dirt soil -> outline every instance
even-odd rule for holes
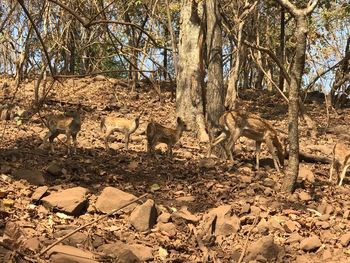
[[[186,132],[174,148],[174,155],[172,159],[166,156],[166,145],[157,145],[157,158],[147,155],[145,129],[148,122],[152,119],[166,126],[175,126],[175,102],[171,100],[171,89],[162,90],[164,101],[160,101],[152,88],[142,83],[136,92],[132,93],[126,81],[100,77],[90,78],[68,79],[53,87],[40,114],[36,114],[28,121],[21,124],[13,120],[1,121],[0,178],[0,236],[4,236],[6,223],[13,222],[24,234],[24,240],[38,239],[37,247],[19,245],[15,242],[6,245],[0,238],[0,257],[14,250],[14,243],[18,245],[11,256],[24,259],[25,255],[39,260],[35,255],[57,239],[57,232],[63,229],[81,226],[102,215],[94,207],[97,198],[105,187],[111,186],[136,196],[148,193],[147,199],[153,199],[160,215],[162,210],[172,214],[186,207],[191,215],[198,217],[199,221],[169,219],[176,227],[176,234],[167,234],[155,227],[148,231],[138,232],[129,222],[129,212],[110,216],[79,232],[85,234],[85,239],[68,244],[97,254],[99,246],[119,241],[128,244],[136,243],[152,248],[153,262],[204,262],[207,258],[211,262],[278,262],[350,262],[350,248],[346,238],[350,232],[350,180],[346,178],[342,187],[336,186],[335,175],[329,183],[329,164],[302,162],[298,187],[293,195],[287,196],[279,193],[284,175],[276,172],[266,146],[263,145],[259,172],[255,170],[255,142],[241,138],[235,149],[235,160],[233,164],[215,157],[206,158],[207,144],[197,142],[194,132]],[[325,130],[327,120],[325,107],[322,102],[309,100],[305,107],[318,125],[320,133],[315,139],[311,138],[304,123],[300,122],[301,151],[330,158],[333,145],[339,140],[348,140],[350,109],[332,111],[329,129]],[[15,179],[13,175],[20,169],[26,168],[42,172],[49,192],[80,186],[89,190],[89,209],[80,216],[65,216],[32,200],[32,194],[38,187],[24,180]],[[68,107],[73,107],[82,103],[82,129],[78,136],[77,155],[66,156],[65,136],[59,136],[60,140],[55,139],[55,153],[50,154],[48,150],[39,148],[47,130],[40,116],[61,112]],[[282,137],[287,135],[287,104],[276,94],[261,91],[249,90],[240,95],[245,109],[267,119]],[[128,150],[124,149],[123,134],[114,133],[109,152],[105,150],[100,125],[101,117],[109,115],[131,118],[143,110],[139,129],[132,135]],[[230,205],[232,213],[227,218],[237,216],[239,228],[234,231],[229,229],[222,234],[212,234],[212,238],[206,240],[200,235],[205,216],[212,209],[223,205]],[[34,81],[25,81],[17,91],[13,103],[26,109],[34,98]],[[11,79],[3,77],[0,81],[0,88],[6,82],[10,86],[0,91],[3,104],[11,102],[15,91],[14,83]],[[275,256],[267,255],[272,250],[268,247],[256,248],[257,243],[265,244],[264,237],[273,237],[273,242],[279,249]],[[46,171],[53,161],[65,170],[63,175],[55,176]],[[239,260],[242,250],[246,257],[256,250],[258,255]],[[318,237],[320,244],[306,239],[310,237]],[[304,245],[311,241],[310,249]]]

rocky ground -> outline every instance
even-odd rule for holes
[[[141,85],[136,92],[131,92],[125,81],[94,77],[96,78],[69,79],[52,89],[40,114],[36,114],[28,122],[6,121],[1,122],[0,180],[0,257],[7,263],[10,258],[15,262],[166,262],[350,262],[350,210],[349,179],[340,187],[328,182],[329,164],[301,162],[297,191],[289,197],[278,193],[284,176],[274,169],[271,157],[263,145],[261,165],[259,172],[254,169],[254,142],[242,138],[236,147],[234,164],[213,157],[209,159],[205,158],[207,144],[196,141],[194,133],[186,132],[174,149],[174,159],[165,156],[166,145],[158,145],[157,159],[147,155],[144,131],[148,121],[153,119],[167,126],[175,126],[175,105],[171,98],[171,90],[162,90],[164,101],[160,102],[153,89],[145,84]],[[334,143],[339,140],[349,140],[348,125],[350,117],[348,109],[332,111],[329,129],[324,129],[327,120],[325,107],[321,99],[308,100],[307,109],[318,125],[320,133],[314,140],[310,137],[305,126],[301,123],[301,150],[319,157],[330,157]],[[53,112],[59,112],[82,103],[83,126],[78,138],[79,145],[76,155],[67,156],[63,135],[55,143],[56,153],[51,154],[40,146],[47,129],[40,117]],[[244,108],[269,120],[282,136],[287,129],[286,119],[287,105],[276,95],[265,92],[248,91],[241,95]],[[110,151],[105,151],[99,124],[102,117],[108,115],[131,118],[143,110],[140,127],[132,137],[128,151],[124,150],[123,134],[115,134]],[[14,95],[14,81],[2,77],[0,84],[3,104],[13,102],[24,108],[28,107],[34,96],[34,81],[26,81]],[[54,247],[49,246],[62,237],[66,237]],[[142,198],[128,206],[122,207],[141,196]],[[117,208],[121,209],[108,216]]]

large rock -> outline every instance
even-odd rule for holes
[[[38,170],[24,169],[20,169],[13,173],[14,178],[19,179],[23,179],[27,181],[31,184],[36,185],[44,185],[45,183],[45,179],[42,172]]]
[[[49,256],[50,262],[59,263],[97,263],[99,262],[94,260],[94,254],[88,251],[82,250],[71,246],[61,245],[56,245],[47,252],[48,256]]]
[[[139,206],[134,209],[130,216],[130,222],[131,224],[136,230],[141,231],[146,231],[151,229],[155,224],[157,220],[157,212],[154,201],[150,199],[148,199],[145,203]]]
[[[108,213],[116,209],[118,209],[133,200],[137,197],[133,195],[122,191],[116,188],[110,187],[106,187],[102,192],[98,198],[96,202],[96,209],[101,212],[104,213]],[[131,207],[133,207],[132,208],[136,206],[135,204],[128,206]]]
[[[119,242],[114,243],[110,244],[105,244],[99,247],[97,251],[102,252],[107,255],[112,255],[119,259],[120,255],[124,253],[126,252],[124,251],[130,250],[139,260],[143,262],[146,261],[153,260],[152,249],[152,248],[137,244],[130,244],[132,245],[125,244],[119,241]],[[134,262],[138,262],[140,261],[136,261]]]
[[[322,244],[320,240],[317,236],[314,236],[303,239],[300,243],[300,249],[304,250],[305,251],[312,251],[319,248]]]
[[[43,205],[47,208],[53,208],[64,213],[71,215],[79,215],[85,212],[87,208],[88,204],[87,196],[88,190],[82,187],[76,187],[68,189],[51,194],[43,198],[42,201]]]
[[[273,262],[279,258],[281,251],[281,250],[278,245],[275,244],[272,236],[269,236],[261,238],[248,247],[247,251],[247,255],[244,260],[244,262],[248,262],[257,259],[258,257],[262,257],[266,259],[267,261],[265,262]]]

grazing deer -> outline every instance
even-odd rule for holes
[[[112,116],[108,116],[102,119],[101,123],[100,124],[101,131],[103,131],[105,135],[105,147],[107,151],[109,149],[108,140],[110,135],[115,131],[121,132],[124,133],[125,137],[125,147],[127,151],[131,134],[134,133],[139,126],[140,117],[142,114],[142,112],[133,119],[117,118]]]
[[[277,133],[267,121],[256,115],[239,111],[227,111],[219,118],[219,125],[221,128],[221,132],[217,137],[210,140],[210,143],[208,153],[208,157],[210,157],[212,151],[212,147],[222,142],[226,142],[223,145],[227,156],[231,161],[233,160],[232,149],[239,138],[243,136],[256,141],[256,169],[259,170],[259,165],[260,151],[262,142],[266,143],[269,151],[273,158],[275,168],[280,173],[280,167],[284,166],[285,151],[283,148],[281,143],[278,138]]]
[[[179,116],[177,119],[177,124],[176,129],[168,128],[161,125],[153,121],[149,123],[148,123],[146,131],[147,139],[147,151],[150,155],[154,150],[155,146],[160,143],[164,143],[167,144],[167,151],[169,156],[172,157],[172,148],[181,137],[183,132],[183,131],[187,130],[187,126],[184,122]]]
[[[60,134],[65,134],[67,138],[68,150],[68,154],[70,154],[70,136],[73,140],[74,154],[76,154],[77,140],[77,135],[81,128],[81,122],[80,113],[81,105],[79,104],[76,110],[71,110],[67,111],[63,114],[57,115],[51,115],[44,117],[47,121],[47,126],[49,130],[45,136],[43,140],[43,145],[45,145],[49,139],[50,144],[50,152],[54,152],[53,140]]]
[[[336,143],[333,148],[332,160],[330,170],[330,174],[329,181],[333,180],[332,179],[333,169],[335,169],[339,183],[338,185],[341,186],[344,178],[346,174],[347,170],[350,166],[350,147],[342,143]],[[340,170],[341,172],[340,177],[339,174]]]

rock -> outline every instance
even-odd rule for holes
[[[299,226],[298,226],[299,224],[291,220],[287,220],[289,221],[286,221],[284,225],[284,229],[285,229],[287,233],[291,233],[299,230]]]
[[[249,203],[245,203],[242,207],[240,213],[241,214],[249,213],[250,211],[250,204]]]
[[[174,220],[183,219],[188,222],[195,223],[197,223],[200,219],[200,218],[194,215],[188,211],[186,207],[182,207],[180,210],[172,214],[171,216]]]
[[[32,237],[34,238],[30,238],[24,241],[24,247],[25,247],[34,252],[38,252],[40,248],[40,242],[38,238],[36,237]]]
[[[216,164],[215,160],[214,160],[210,158],[203,158],[205,159],[200,159],[198,165],[200,168],[209,169],[215,168]]]
[[[175,236],[177,231],[176,230],[176,226],[172,223],[158,223],[158,228],[161,232],[165,232],[169,237],[173,237]]]
[[[257,225],[257,227],[258,231],[262,234],[267,234],[269,229],[269,226],[267,222],[264,218],[262,218]]]
[[[47,172],[54,176],[58,176],[62,175],[62,167],[55,162],[51,162],[46,169]]]
[[[251,209],[250,214],[255,215],[259,215],[261,213],[261,209],[259,207],[255,206],[251,206],[250,209],[250,211]]]
[[[240,221],[238,217],[234,215],[232,215],[232,207],[229,205],[223,205],[209,211],[208,216],[208,217],[215,216],[217,217],[216,221],[215,230],[215,235],[222,235],[227,236],[237,232],[240,228]]]
[[[244,262],[248,262],[254,260],[255,260],[260,256],[264,257],[268,262],[271,262],[277,260],[281,251],[281,249],[274,242],[274,240],[272,236],[266,236],[268,237],[263,237],[258,240],[248,247],[247,251],[247,255],[244,259]]]
[[[82,244],[87,240],[88,236],[86,233],[81,232],[77,232],[72,235],[64,240],[62,244],[75,246],[78,244]],[[64,230],[61,230],[56,232],[54,235],[55,238],[60,238],[73,231],[73,229],[69,229]]]
[[[47,193],[48,187],[46,186],[40,186],[42,187],[38,187],[32,195],[31,198],[33,202],[37,202],[38,201]]]
[[[267,223],[270,231],[274,230],[278,230],[282,231],[284,230],[280,223],[278,219],[274,217],[273,217],[269,219]]]
[[[128,245],[123,243],[119,241],[119,242],[114,243],[110,244],[105,244],[99,247],[98,251],[105,253],[107,255],[112,255],[116,257],[117,257],[126,250],[130,250],[139,260],[140,261],[124,261],[127,262],[138,262],[142,261],[142,262],[146,261],[153,260],[152,249],[152,248],[137,244]]]
[[[303,191],[299,193],[298,196],[300,199],[300,200],[305,201],[310,201],[312,199],[309,193],[308,193],[304,191]]]
[[[150,199],[148,199],[145,203],[139,206],[134,209],[130,216],[130,222],[131,224],[136,230],[141,231],[145,231],[149,230],[153,227],[157,220],[157,211],[155,207],[154,201]]]
[[[286,243],[292,244],[290,243],[300,242],[302,240],[302,236],[297,232],[293,232],[286,241]]]
[[[343,247],[347,247],[349,245],[350,241],[350,232],[348,233],[347,233],[341,236],[340,240],[340,244],[341,243]]]
[[[242,175],[240,176],[239,177],[241,182],[244,183],[249,184],[253,181],[252,180],[251,176],[248,176]]]
[[[326,229],[330,228],[330,223],[329,222],[321,221],[316,221],[315,225],[324,229]]]
[[[325,214],[326,213],[328,215],[332,214],[334,211],[334,209],[332,205],[328,204],[326,208]]]
[[[87,208],[88,204],[87,196],[88,190],[82,187],[76,187],[70,188],[65,190],[50,194],[50,195],[43,198],[42,201],[43,205],[47,208],[53,208],[64,213],[71,215],[79,215],[85,212]]]
[[[127,193],[116,188],[110,187],[106,187],[102,192],[98,198],[96,202],[96,206],[97,210],[103,213],[108,213],[116,209],[118,209],[136,198],[134,195]],[[127,209],[132,209],[137,206],[134,202],[133,204],[127,207]]]
[[[303,181],[309,181],[310,183],[314,183],[315,181],[315,177],[313,173],[309,167],[301,164],[299,168],[299,178]]]
[[[157,221],[157,222],[166,223],[170,221],[171,215],[170,213],[164,212],[159,215],[161,216],[158,216]]]
[[[312,251],[319,248],[322,244],[320,240],[317,236],[311,236],[313,237],[309,237],[302,240],[300,244],[300,249],[301,249],[305,251]]]
[[[51,262],[64,263],[62,262],[69,263],[97,263],[99,262],[94,260],[94,254],[90,252],[70,246],[62,245],[56,245],[47,252],[47,254]]]
[[[42,172],[38,170],[23,169],[19,169],[13,174],[14,178],[19,179],[23,179],[27,181],[31,184],[36,185],[44,185],[45,183],[45,179]]]

